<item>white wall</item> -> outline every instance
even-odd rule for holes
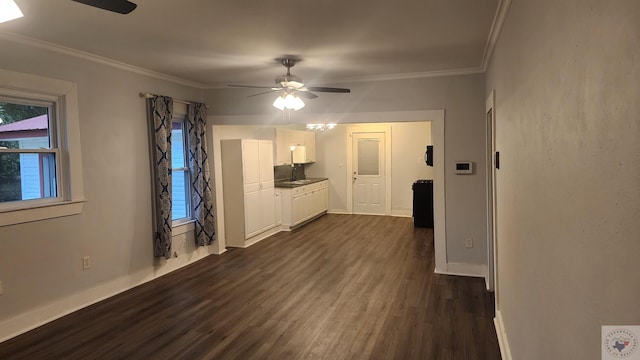
[[[0,65],[4,69],[70,81],[78,83],[79,106],[84,183],[87,202],[81,215],[0,227],[0,278],[5,292],[0,298],[0,340],[110,295],[127,289],[208,255],[208,248],[194,249],[192,235],[187,233],[186,248],[182,248],[181,237],[174,238],[180,257],[166,261],[155,261],[153,257],[150,173],[150,162],[145,101],[138,96],[138,92],[149,92],[168,95],[180,99],[201,100],[202,90],[184,86],[45,50],[0,39]],[[91,269],[82,271],[82,256],[91,256]]]
[[[498,297],[499,313],[513,359],[601,359],[601,325],[640,325],[640,319],[640,139],[640,2],[633,0],[608,1],[582,0],[513,1],[488,70],[486,94],[495,88],[495,110],[497,125],[497,147],[501,154],[501,168],[498,172]]]
[[[485,167],[484,74],[370,82],[338,83],[329,85],[349,88],[353,91],[349,94],[321,93],[319,98],[306,101],[307,106],[301,110],[284,116],[272,107],[273,97],[269,95],[246,98],[255,91],[235,88],[207,90],[205,94],[206,102],[218,105],[209,111],[209,115],[254,115],[248,123],[301,124],[307,120],[307,114],[331,113],[335,114],[392,112],[396,111],[445,110],[445,166],[447,261],[451,263],[472,264],[486,264],[486,228]],[[458,160],[474,161],[478,172],[471,176],[454,176],[454,162]],[[470,249],[464,247],[464,238],[474,238],[474,247]],[[346,204],[331,204],[343,208]],[[386,119],[377,122],[390,122]]]

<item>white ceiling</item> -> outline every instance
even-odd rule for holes
[[[319,84],[352,80],[421,76],[437,73],[481,71],[485,51],[500,0],[187,0],[132,0],[139,5],[132,13],[124,16],[66,0],[15,0],[26,16],[0,25],[0,32],[8,33],[48,42],[210,87],[220,86],[228,83],[270,85],[276,76],[285,73],[285,68],[273,60],[288,53],[305,59],[291,71],[309,83]]]

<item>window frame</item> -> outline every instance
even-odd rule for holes
[[[81,213],[85,202],[82,171],[79,123],[77,85],[72,82],[0,69],[0,78],[4,79],[0,85],[0,97],[5,98],[12,98],[27,101],[37,102],[41,101],[54,103],[51,116],[54,117],[53,126],[50,118],[50,129],[49,138],[55,141],[57,148],[56,160],[57,172],[56,177],[57,197],[51,198],[18,201],[2,203],[0,207],[0,227],[41,220],[73,215]]]
[[[185,204],[187,216],[181,218],[173,219],[173,209],[172,212],[172,226],[179,226],[186,223],[194,221],[191,209],[191,172],[188,163],[189,138],[186,123],[186,116],[182,116],[182,114],[177,114],[177,116],[173,116],[171,129],[173,130],[173,123],[179,123],[181,126],[182,134],[183,154],[182,152],[184,168],[172,168],[172,178],[175,178],[176,172],[180,172],[186,179],[186,187],[185,191],[186,199]],[[172,203],[174,199],[173,186],[172,186]],[[176,154],[171,153],[172,160]],[[175,141],[172,133],[172,143]]]
[[[60,140],[58,137],[57,120],[58,98],[36,94],[20,92],[23,97],[5,96],[0,88],[0,102],[29,106],[36,106],[44,108],[48,108],[48,126],[47,135],[49,146],[48,148],[32,149],[28,148],[22,149],[0,149],[0,154],[7,154],[11,153],[20,154],[53,154],[55,159],[55,192],[56,196],[22,200],[0,202],[0,211],[33,207],[56,203],[61,201],[65,198],[65,194],[60,177],[65,175],[61,167],[61,154],[59,146]]]

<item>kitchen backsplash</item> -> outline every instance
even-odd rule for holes
[[[275,181],[282,180],[289,180],[293,178],[293,180],[299,180],[306,179],[305,168],[303,164],[297,164],[293,167],[289,165],[274,166],[274,177]]]

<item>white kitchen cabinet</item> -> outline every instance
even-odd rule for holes
[[[260,131],[260,139],[271,140],[273,143],[273,153],[274,165],[290,165],[292,161],[291,147],[301,145],[306,147],[306,160],[303,162],[316,162],[315,132],[289,129],[285,128],[265,128]]]
[[[316,144],[315,137],[316,133],[313,131],[304,131],[304,144],[306,148],[306,152],[307,162],[315,162],[317,158],[316,157]]]
[[[233,247],[245,247],[259,240],[258,237],[276,226],[276,201],[274,189],[272,142],[267,140],[239,139],[221,140],[221,147],[222,167],[226,245]]]
[[[281,192],[282,210],[282,227],[285,229],[290,229],[319,216],[327,212],[328,208],[328,180],[324,180],[319,182],[293,188],[279,188],[278,191]]]

